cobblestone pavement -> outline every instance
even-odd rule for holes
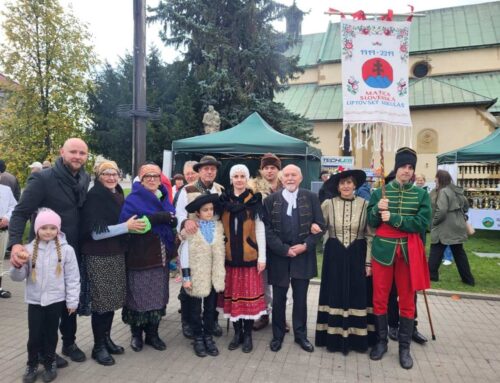
[[[168,348],[163,352],[156,351],[147,345],[140,353],[133,352],[128,345],[129,339],[129,329],[121,322],[119,312],[116,316],[112,333],[114,341],[126,347],[125,355],[116,356],[116,365],[109,367],[100,366],[89,357],[93,343],[89,317],[79,317],[78,322],[77,344],[86,352],[89,359],[82,363],[70,362],[69,366],[58,371],[58,382],[176,382],[321,382],[475,382],[500,382],[500,301],[463,299],[456,301],[448,297],[429,296],[437,340],[428,342],[424,347],[413,343],[414,368],[407,371],[399,367],[396,342],[389,341],[389,351],[381,362],[370,361],[367,354],[351,353],[347,356],[318,349],[313,353],[305,353],[293,341],[293,335],[287,335],[281,351],[277,353],[270,352],[268,345],[272,335],[270,327],[254,334],[254,351],[249,354],[226,350],[232,333],[225,334],[216,341],[222,354],[217,357],[198,358],[194,355],[189,341],[181,335],[177,295],[179,284],[171,281],[171,302],[167,308],[167,315],[160,324],[160,336],[166,341]],[[12,299],[0,299],[0,383],[20,382],[25,367],[27,334],[26,305],[23,301],[24,283],[13,283],[7,276],[4,280],[4,287],[13,293]],[[309,337],[313,342],[319,286],[311,285],[309,292],[309,308],[308,323]],[[418,306],[420,331],[431,338],[423,299],[419,298]],[[220,324],[225,328],[226,321],[221,320]],[[292,316],[288,305],[288,318]],[[7,260],[4,268],[8,269]]]

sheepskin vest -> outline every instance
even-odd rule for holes
[[[223,227],[221,221],[216,221],[215,228],[214,238],[211,244],[207,242],[199,230],[193,235],[188,235],[187,239],[189,252],[189,265],[191,272],[192,289],[186,289],[186,292],[191,296],[199,298],[203,298],[208,296],[213,285],[216,292],[220,292],[224,291],[225,283],[225,268],[224,264],[225,254],[224,246]]]
[[[197,182],[187,185],[184,187],[186,191],[187,199],[187,204],[191,203],[191,202],[203,192],[199,186],[198,182],[200,182],[201,181],[197,181]],[[224,188],[223,186],[219,184],[214,182],[212,187],[213,191],[219,195],[223,192]],[[188,219],[196,220],[197,218],[196,214],[194,213],[188,213]]]

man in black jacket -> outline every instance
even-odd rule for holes
[[[264,220],[266,228],[266,240],[268,249],[267,264],[269,282],[273,287],[273,302],[272,315],[273,338],[270,344],[271,350],[275,352],[280,351],[285,332],[285,322],[286,296],[290,283],[293,291],[293,307],[292,320],[295,340],[305,351],[312,352],[314,348],[307,338],[307,293],[310,279],[317,276],[316,243],[321,237],[321,231],[316,234],[311,234],[311,229],[314,223],[323,229],[325,225],[317,195],[307,190],[299,188],[302,178],[301,169],[294,165],[289,165],[282,169],[283,190],[272,194],[264,200]]]
[[[79,256],[79,232],[80,210],[85,200],[90,180],[89,176],[83,168],[88,156],[88,148],[85,142],[78,138],[70,138],[64,144],[60,151],[61,156],[56,162],[54,167],[36,173],[32,173],[28,179],[26,187],[12,215],[9,227],[9,247],[11,247],[11,264],[15,267],[21,267],[17,256],[22,247],[22,237],[26,223],[37,210],[42,207],[50,208],[60,215],[62,221],[61,230],[66,236],[67,241]],[[79,349],[75,342],[77,329],[76,314],[69,315],[65,308],[61,316],[60,330],[63,342],[62,353],[77,362],[83,362],[86,358],[85,354]],[[56,356],[58,368],[67,365],[65,359]],[[30,241],[34,238],[35,234],[31,226],[30,235]]]

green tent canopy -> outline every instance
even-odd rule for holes
[[[321,152],[304,141],[280,133],[271,127],[258,113],[254,112],[239,124],[229,129],[220,132],[172,141],[172,149],[174,157],[174,172],[182,172],[182,166],[186,160],[198,160],[205,154],[213,155],[223,163],[217,179],[221,183],[227,185],[229,180],[229,168],[236,163],[245,163],[249,168],[252,175],[256,175],[262,155],[269,152],[276,154],[282,161],[283,166],[292,163],[300,167],[304,176],[303,187],[309,188],[312,180],[319,180]]]
[[[488,136],[485,138],[472,144],[468,145],[457,150],[451,151],[437,156],[437,163],[440,164],[454,163],[475,162],[500,162],[500,128],[498,128]]]

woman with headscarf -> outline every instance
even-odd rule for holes
[[[228,347],[229,350],[234,350],[242,344],[242,351],[247,353],[253,350],[252,336],[253,321],[267,314],[262,277],[261,273],[266,269],[266,252],[265,229],[264,224],[261,219],[262,207],[262,197],[260,193],[255,194],[246,186],[250,177],[248,168],[240,163],[230,169],[230,179],[232,186],[221,198],[223,205],[222,221],[226,238],[226,272],[223,311],[225,317],[230,319],[233,324],[235,332],[234,336]]]
[[[141,351],[143,347],[142,332],[146,334],[144,343],[150,345],[157,350],[165,350],[167,345],[159,338],[158,329],[161,318],[165,316],[169,295],[168,285],[169,281],[168,258],[173,255],[175,234],[173,230],[176,225],[175,210],[170,202],[167,189],[161,182],[161,169],[156,164],[146,164],[139,167],[139,182],[134,182],[131,193],[125,200],[120,217],[120,221],[124,222],[134,216],[144,218],[150,230],[144,233],[131,234],[128,251],[126,255],[127,279],[127,292],[126,303],[122,313],[122,320],[131,327],[131,346],[134,351]]]
[[[125,302],[126,283],[125,266],[125,258],[126,234],[131,231],[144,229],[145,222],[132,215],[126,222],[119,223],[120,212],[124,201],[123,191],[118,182],[120,178],[118,166],[115,162],[105,160],[95,167],[96,178],[93,186],[88,192],[86,201],[82,210],[82,245],[81,250],[82,258],[85,263],[90,290],[90,305],[92,313],[92,329],[94,337],[94,345],[91,356],[100,364],[106,366],[113,365],[115,361],[111,354],[122,354],[124,349],[113,342],[110,337],[111,328],[115,310],[122,308]]]
[[[355,197],[355,189],[364,184],[367,175],[361,170],[348,170],[333,175],[329,180],[325,182],[325,186],[333,197],[325,200],[321,206],[328,232],[328,239],[325,245],[324,251],[315,342],[317,347],[326,347],[330,351],[342,352],[346,354],[351,350],[366,352],[375,339],[371,306],[371,265],[371,236],[367,224],[367,211],[368,201],[360,197]]]

